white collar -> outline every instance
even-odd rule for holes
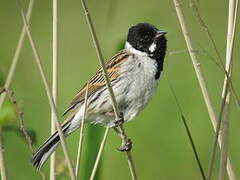
[[[136,54],[142,56],[148,56],[148,54],[144,52],[142,52],[138,50],[137,51],[134,47],[133,48],[129,42],[126,42],[125,45],[125,49],[131,53]]]

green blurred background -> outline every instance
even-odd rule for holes
[[[125,126],[127,133],[133,141],[133,156],[135,161],[137,173],[140,180],[176,179],[180,180],[192,179],[196,180],[201,179],[200,173],[197,165],[175,102],[168,85],[168,78],[172,84],[185,114],[194,139],[203,165],[206,171],[213,139],[213,130],[188,53],[184,52],[166,56],[164,72],[156,96],[141,114]],[[139,1],[118,0],[114,1],[108,0],[103,1],[89,0],[88,4],[105,59],[109,58],[118,50],[121,43],[126,39],[128,28],[140,22],[150,22],[160,29],[168,31],[168,52],[185,51],[186,47],[172,1],[157,0]],[[81,6],[80,1],[59,1],[59,89],[58,110],[60,115],[68,105],[72,98],[88,78],[92,76],[99,67],[95,52]],[[14,92],[18,102],[22,106],[26,128],[34,130],[36,134],[36,149],[50,135],[50,110],[45,91],[27,39],[26,38],[11,88]],[[216,59],[215,53],[205,33],[198,22],[189,0],[182,1],[187,22],[193,36],[194,45],[198,53],[200,61],[216,111],[219,112],[221,91],[223,83],[224,74],[203,51],[206,51]],[[22,22],[18,6],[15,0],[7,1],[0,0],[0,64],[1,78],[5,79],[16,47],[22,26]],[[52,47],[52,1],[36,1],[34,6],[31,21],[31,30],[45,68],[50,83],[51,77]],[[30,163],[31,154],[24,140],[12,131],[5,131],[4,136],[5,153],[10,180],[35,179],[41,179]],[[228,1],[218,1],[198,0],[197,2],[204,19],[212,33],[222,57],[224,60],[227,25]],[[130,174],[125,155],[117,150],[120,144],[120,140],[112,130],[107,141],[97,179],[111,180],[130,179]],[[88,179],[92,165],[104,128],[97,126],[88,126],[84,146],[81,175],[84,179]],[[236,104],[232,100],[231,107],[231,116],[229,149],[231,158],[237,177],[240,177],[239,136],[240,119]],[[236,36],[234,58],[233,80],[237,93],[240,89],[239,74],[239,50],[240,43],[239,28],[236,29]],[[78,141],[78,133],[74,133],[68,139],[72,159],[75,161]],[[58,148],[58,164],[64,166],[62,148]],[[48,179],[49,175],[49,162],[42,168]],[[66,167],[58,179],[68,179]],[[219,161],[218,159],[214,173],[214,177],[216,180]],[[23,3],[26,10],[28,1],[24,0]],[[18,125],[17,118],[12,125]]]

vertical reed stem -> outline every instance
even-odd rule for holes
[[[79,143],[77,157],[77,161],[75,169],[76,178],[79,179],[80,165],[81,160],[82,148],[83,141],[84,129],[85,119],[87,110],[88,96],[88,83],[87,83],[85,96],[84,105],[84,110],[82,119],[81,124],[79,138]]]
[[[52,44],[52,53],[53,57],[52,74],[52,93],[54,102],[56,107],[57,107],[58,85],[58,0],[53,0],[53,25]],[[50,180],[55,180],[56,178],[55,172],[56,166],[56,161],[55,163],[56,155],[54,151],[50,158]],[[56,130],[54,115],[53,111],[51,111],[51,134],[53,134]]]
[[[229,112],[230,108],[229,106],[231,97],[231,93],[229,89],[229,78],[227,77],[231,77],[232,57],[233,48],[235,31],[236,20],[238,7],[238,2],[235,2],[235,0],[229,0],[229,1],[228,24],[226,50],[226,61],[225,68],[229,76],[225,75],[225,76],[223,88],[222,93],[222,100],[224,104],[223,113],[223,122],[221,130],[222,130],[222,135],[223,139],[222,144],[222,148],[220,156],[219,180],[224,180],[226,177],[226,167],[227,163],[228,147],[229,127]],[[225,95],[227,97],[224,99]]]
[[[106,140],[109,132],[109,128],[107,127],[105,130],[104,136],[101,142],[101,144],[96,158],[93,169],[91,175],[90,180],[94,180],[94,178],[96,174],[100,159],[101,156],[105,145],[106,144]]]

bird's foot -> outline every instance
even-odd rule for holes
[[[123,152],[128,151],[130,151],[132,148],[132,143],[131,139],[128,139],[126,143],[123,142],[120,148],[119,147],[119,151]]]
[[[114,121],[114,127],[117,127],[123,124],[124,122],[124,117],[123,112],[120,112],[120,118],[119,119]]]

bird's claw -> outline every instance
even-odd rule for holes
[[[125,143],[122,143],[121,148],[120,146],[119,151],[123,152],[128,151],[130,151],[132,148],[132,143],[131,139],[127,139],[129,140]]]
[[[123,124],[124,122],[124,116],[122,112],[120,112],[120,118],[118,120],[114,121],[114,127],[117,127]]]

